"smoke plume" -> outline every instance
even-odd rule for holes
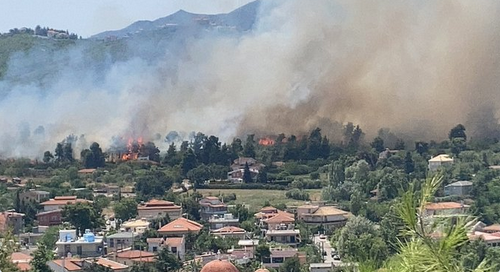
[[[391,1],[353,0],[319,0],[313,1],[285,0],[279,1],[262,1],[257,21],[252,31],[239,35],[217,35],[213,33],[185,38],[175,44],[130,41],[127,45],[136,55],[124,59],[113,55],[98,56],[96,61],[84,42],[64,50],[48,51],[36,48],[27,53],[19,53],[10,59],[8,72],[0,83],[0,155],[5,156],[40,156],[44,150],[51,150],[69,134],[84,135],[87,142],[95,141],[110,147],[113,136],[153,138],[158,133],[164,137],[170,131],[199,131],[220,136],[224,140],[248,133],[273,134],[284,133],[303,133],[316,126],[321,126],[328,135],[339,135],[342,124],[349,121],[360,125],[368,135],[374,135],[382,126],[409,139],[443,139],[454,125],[462,123],[479,138],[485,133],[498,133],[498,116],[500,57],[499,51],[500,1],[434,0]]]

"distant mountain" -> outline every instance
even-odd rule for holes
[[[158,30],[167,29],[190,28],[198,29],[209,28],[217,28],[233,30],[239,32],[251,30],[256,20],[257,14],[261,1],[262,0],[258,0],[247,4],[229,13],[212,15],[196,14],[187,12],[182,10],[170,15],[153,21],[142,20],[133,23],[129,26],[120,30],[106,31],[95,35],[90,38],[94,39],[119,38],[123,38]]]

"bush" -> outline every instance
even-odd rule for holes
[[[297,200],[310,200],[310,198],[309,193],[306,192],[296,188],[286,192],[285,196],[288,198],[294,199]]]

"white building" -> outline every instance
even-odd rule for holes
[[[439,169],[440,167],[453,164],[454,160],[453,158],[446,154],[443,154],[436,156],[428,160],[428,167],[430,171],[435,171]]]
[[[103,253],[103,236],[95,236],[90,230],[86,230],[83,237],[77,237],[76,230],[59,230],[59,238],[56,243],[57,251],[57,255],[60,257],[66,256],[93,257],[101,256]]]

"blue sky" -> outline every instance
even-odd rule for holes
[[[50,0],[46,1],[38,0],[0,0],[0,7],[2,11],[0,18],[0,32],[6,32],[12,28],[29,27],[33,28],[37,25],[46,26],[58,29],[68,30],[85,37],[107,30],[121,29],[138,20],[153,20],[173,13],[180,9],[196,13],[204,13],[211,14],[228,12],[251,1],[252,0],[145,0],[141,1],[135,0],[131,1],[115,0]]]

